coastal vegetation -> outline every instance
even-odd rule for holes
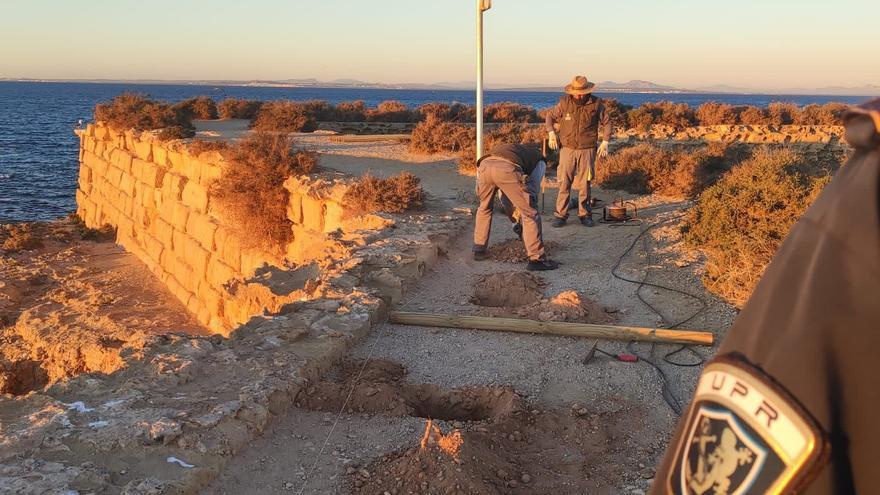
[[[195,136],[192,118],[186,111],[181,111],[173,105],[163,102],[152,100],[145,95],[134,93],[125,93],[113,98],[110,102],[97,104],[95,110],[95,120],[105,122],[111,127],[118,130],[127,130],[131,129],[139,131],[159,130],[159,140],[178,139]]]
[[[350,186],[343,199],[344,203],[356,211],[367,213],[377,212],[398,213],[420,207],[422,203],[424,194],[419,178],[408,172],[404,172],[385,178],[380,178],[368,173],[363,175]]]
[[[829,181],[833,172],[839,165],[835,163],[818,163],[790,149],[759,149],[753,156],[735,166],[715,183],[700,194],[694,207],[689,210],[683,227],[686,242],[706,253],[707,265],[704,281],[707,288],[741,307],[751,294],[772,257],[790,230]]]
[[[211,191],[232,227],[245,234],[241,238],[274,252],[289,242],[292,232],[292,225],[287,216],[289,194],[283,185],[288,176],[308,174],[317,166],[317,155],[312,152],[294,149],[292,138],[281,134],[256,132],[223,150],[228,163],[223,175],[212,185]]]

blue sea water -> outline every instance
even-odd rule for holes
[[[78,119],[90,120],[95,104],[125,92],[145,93],[154,98],[173,102],[200,95],[210,96],[217,100],[230,97],[264,100],[288,99],[295,100],[321,99],[333,103],[363,99],[368,107],[386,100],[397,100],[413,107],[430,102],[459,102],[473,104],[475,99],[473,91],[312,88],[219,87],[192,85],[167,85],[70,83],[0,82],[0,223],[53,219],[75,210],[75,194],[78,160],[78,142],[73,132]],[[717,101],[740,105],[765,105],[774,101],[792,102],[801,105],[834,101],[857,103],[867,98],[861,97],[796,96],[790,95],[670,94],[626,93],[608,95],[626,104],[636,106],[646,102],[665,100],[687,103],[695,107],[707,101]],[[552,106],[560,98],[558,93],[526,91],[487,91],[486,102],[512,101],[540,108]]]

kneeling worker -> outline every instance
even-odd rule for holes
[[[540,184],[541,180],[530,176],[535,172],[541,170],[545,167],[543,155],[536,146],[516,144],[503,144],[494,147],[478,161],[477,188],[480,204],[476,212],[473,251],[475,260],[485,260],[490,233],[496,193],[500,190],[513,206],[519,210],[521,217],[523,241],[529,259],[527,269],[531,271],[543,271],[557,269],[558,263],[546,259],[542,235],[541,218],[536,208],[538,192],[534,183]]]

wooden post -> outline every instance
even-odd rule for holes
[[[710,346],[714,343],[714,335],[708,332],[604,325],[563,322],[546,322],[521,319],[406,312],[391,312],[390,323],[409,325],[503,331],[526,333],[546,334],[619,340],[652,342],[676,344],[690,344]]]

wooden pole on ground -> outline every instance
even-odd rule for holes
[[[652,342],[676,344],[690,344],[712,346],[714,339],[713,334],[708,332],[605,325],[562,322],[549,322],[521,319],[406,312],[392,312],[390,316],[391,323],[408,325],[487,330],[559,335],[619,340]]]

